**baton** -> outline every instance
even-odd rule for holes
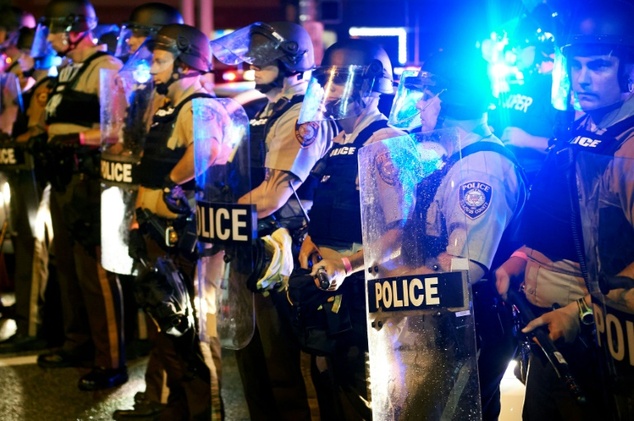
[[[573,398],[578,402],[582,404],[586,402],[586,398],[570,371],[568,363],[563,356],[558,350],[549,336],[548,330],[546,326],[540,326],[525,335],[537,340],[538,345],[544,353],[548,361],[555,371],[556,375],[564,382]],[[531,309],[525,297],[518,292],[511,288],[508,292],[508,296],[511,303],[519,310],[520,318],[525,325],[536,318]]]
[[[323,267],[320,267],[315,275],[315,278],[319,281],[320,287],[321,289],[326,290],[330,287],[330,281],[328,275],[326,271]]]

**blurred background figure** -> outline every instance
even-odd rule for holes
[[[34,38],[34,28],[21,27],[16,45],[22,55],[9,70],[17,75],[22,89],[22,106],[13,127],[12,138],[8,146],[14,148],[24,160],[7,169],[11,191],[11,211],[12,241],[15,257],[15,318],[17,330],[15,335],[0,344],[0,353],[4,353],[43,349],[47,344],[47,339],[54,343],[53,331],[46,332],[45,323],[51,327],[50,319],[44,320],[44,304],[49,272],[49,259],[48,248],[53,235],[48,208],[48,190],[44,193],[46,182],[39,167],[41,163],[38,159],[47,139],[45,128],[45,106],[51,90],[52,80],[49,75],[55,53],[51,48],[41,56],[33,57],[31,51]]]
[[[137,51],[146,40],[152,40],[156,35],[162,26],[169,24],[183,24],[184,22],[181,13],[173,7],[163,3],[153,2],[149,2],[141,5],[135,8],[130,15],[128,20],[122,24],[117,40],[115,55],[123,61],[126,62],[129,56]]]
[[[501,62],[491,63],[492,78],[496,81],[495,90],[498,100],[495,108],[490,114],[489,123],[495,133],[518,158],[525,171],[530,184],[542,165],[549,143],[557,134],[559,119],[565,118],[551,105],[552,74],[554,63],[556,38],[562,34],[562,18],[553,7],[541,2],[511,25],[500,41],[505,44],[501,52]]]

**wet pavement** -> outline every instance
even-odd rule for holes
[[[124,408],[132,408],[134,394],[145,389],[143,378],[147,358],[137,358],[128,363],[130,381],[120,387],[98,392],[82,392],[77,387],[77,381],[81,375],[87,373],[89,369],[79,368],[41,369],[36,364],[37,353],[25,353],[0,355],[0,421],[30,421],[111,420],[114,410]],[[227,421],[248,421],[249,417],[244,398],[234,356],[231,351],[223,351],[223,389],[222,393],[225,406]]]

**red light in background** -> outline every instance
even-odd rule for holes
[[[237,75],[236,72],[231,71],[223,73],[222,78],[224,81],[228,82],[232,82],[236,80],[237,79]]]

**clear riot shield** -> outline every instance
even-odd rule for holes
[[[426,221],[426,207],[415,202],[435,198],[438,183],[424,181],[438,176],[443,153],[459,149],[454,132],[435,132],[428,135],[404,136],[365,146],[359,152],[361,206],[364,252],[366,267],[366,292],[368,311],[369,372],[373,420],[480,420],[481,414],[476,356],[475,326],[471,309],[467,270],[466,256],[453,259],[451,270],[444,272],[434,260],[438,252],[431,250],[432,241],[425,241]],[[466,228],[462,228],[461,238],[467,238]],[[452,170],[458,169],[459,161]]]
[[[200,98],[193,100],[196,185],[196,214],[199,245],[201,252],[197,273],[198,299],[201,339],[206,342],[210,337],[218,336],[223,347],[229,349],[241,349],[249,343],[254,333],[253,293],[247,289],[246,280],[253,271],[253,260],[252,242],[256,238],[257,216],[254,205],[237,203],[238,199],[251,192],[249,147],[248,140],[249,120],[242,106],[232,99]]]
[[[101,138],[101,263],[106,270],[123,275],[134,275],[134,261],[128,254],[128,244],[129,226],[132,219],[138,186],[135,182],[133,174],[140,160],[144,145],[145,136],[151,120],[153,87],[149,79],[141,78],[132,70],[119,72],[102,68],[100,76]]]
[[[605,156],[588,153],[579,153],[577,161],[581,225],[585,249],[585,264],[588,275],[588,284],[592,297],[594,318],[596,329],[596,342],[604,371],[605,385],[615,420],[634,420],[634,345],[634,279],[630,276],[616,276],[623,270],[634,263],[634,225],[631,198],[634,191],[634,159]]]

